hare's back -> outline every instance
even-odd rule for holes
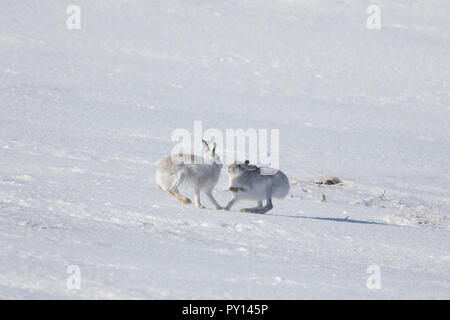
[[[286,197],[288,193],[290,188],[289,181],[287,177],[282,171],[278,171],[273,177],[272,184],[273,196],[277,198],[282,198]]]
[[[195,166],[202,163],[202,158],[194,155],[188,154],[177,155],[169,156],[163,159],[158,165],[157,170],[174,173],[181,169],[186,167]]]

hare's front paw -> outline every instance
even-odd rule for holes
[[[230,186],[229,191],[237,193],[237,192],[241,191],[245,191],[245,190],[244,188],[236,187],[231,187]]]
[[[203,209],[205,208],[206,207],[201,204],[197,204],[196,207],[202,209]]]

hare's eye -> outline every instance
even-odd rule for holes
[[[239,163],[238,167],[240,168],[241,166]]]

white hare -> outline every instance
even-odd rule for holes
[[[235,163],[228,166],[229,180],[229,189],[232,193],[232,198],[225,208],[225,210],[229,210],[235,202],[241,199],[254,200],[258,203],[257,207],[240,209],[240,211],[247,212],[264,214],[273,208],[272,197],[279,198],[283,198],[288,194],[290,186],[287,176],[279,170],[268,168],[261,168],[253,165],[249,165],[248,160],[244,163]],[[262,200],[266,199],[268,201],[264,207],[262,204]],[[263,175],[261,170],[266,170],[266,172],[263,171]]]
[[[191,200],[179,193],[178,187],[182,184],[190,187],[194,189],[195,197],[194,199],[196,208],[205,208],[200,202],[200,191],[205,193],[216,209],[222,209],[215,199],[212,194],[213,189],[218,181],[222,167],[219,157],[215,152],[216,144],[214,143],[211,150],[206,142],[202,139],[204,154],[206,154],[203,158],[190,154],[185,154],[173,155],[163,159],[159,164],[156,171],[156,181],[159,188],[166,191],[180,201],[186,204],[190,204]]]

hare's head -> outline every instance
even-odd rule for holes
[[[254,171],[258,169],[258,167],[254,165],[250,165],[248,160],[247,159],[244,163],[240,162],[235,162],[232,164],[228,166],[228,173],[233,176],[239,176],[247,172]]]
[[[215,164],[222,165],[220,158],[216,153],[216,143],[213,143],[211,147],[208,145],[206,141],[202,140],[204,155],[204,159],[205,163],[210,164]]]

